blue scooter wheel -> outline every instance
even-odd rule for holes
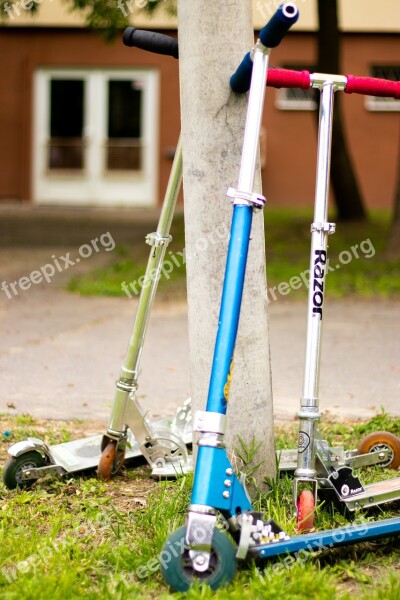
[[[225,586],[231,582],[236,572],[236,549],[226,534],[215,528],[213,535],[209,568],[203,573],[194,570],[188,549],[185,544],[186,525],[174,532],[166,542],[160,555],[161,571],[165,580],[174,591],[187,591],[195,581],[208,586],[213,590]]]

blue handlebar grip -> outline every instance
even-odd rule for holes
[[[299,12],[296,6],[293,2],[288,2],[279,6],[279,7],[267,24],[261,29],[259,36],[261,43],[268,48],[273,48],[279,45],[285,35],[293,24],[298,20]]]
[[[230,85],[232,90],[237,93],[245,93],[249,90],[252,76],[253,62],[250,55],[249,51],[245,56],[237,69],[230,79]]]

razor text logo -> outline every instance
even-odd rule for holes
[[[324,286],[324,281],[325,271],[324,267],[326,264],[327,256],[327,252],[324,250],[315,250],[315,256],[313,274],[313,315],[319,315],[322,321],[322,314]]]

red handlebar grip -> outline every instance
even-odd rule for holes
[[[351,75],[346,75],[347,81],[345,93],[355,93],[374,96],[388,97],[392,97],[396,99],[400,99],[400,81],[393,81],[389,80],[365,77],[359,77]]]
[[[278,88],[294,88],[309,89],[311,85],[310,74],[308,71],[299,71],[276,68],[272,68],[268,70],[267,77],[267,86]]]

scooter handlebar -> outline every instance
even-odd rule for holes
[[[344,90],[347,94],[356,93],[366,95],[389,97],[400,99],[400,81],[396,81],[366,77],[359,77],[351,75],[346,75],[346,86]],[[299,71],[276,68],[270,68],[267,74],[267,86],[278,88],[295,88],[308,89],[312,86],[311,75],[308,71]]]
[[[146,30],[142,30],[132,27],[127,27],[124,32],[123,37],[123,44],[130,47],[135,47],[155,53],[159,54],[172,56],[177,59],[179,58],[179,48],[177,39],[171,37],[166,35]]]
[[[299,14],[298,10],[295,4],[291,2],[287,2],[279,7],[268,23],[260,30],[259,38],[262,44],[269,48],[277,47],[292,25],[297,21]],[[237,69],[230,79],[230,85],[232,90],[237,93],[244,93],[248,91],[250,87],[253,64],[250,53],[247,53]]]
[[[359,77],[351,75],[346,75],[347,81],[346,87],[344,91],[349,94],[354,93],[366,95],[386,97],[392,97],[396,99],[400,99],[400,81],[395,81],[366,77]]]

